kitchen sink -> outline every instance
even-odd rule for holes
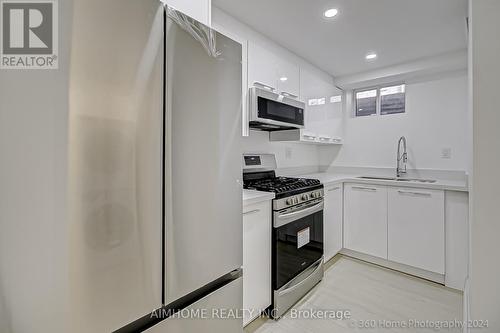
[[[381,180],[389,180],[394,181],[398,179],[394,177],[383,177],[367,176],[359,176],[361,177],[356,177],[362,179]]]
[[[395,180],[400,181],[414,182],[429,183],[435,183],[436,181],[437,180],[425,179],[411,179],[403,178],[399,178]]]
[[[379,180],[396,181],[407,182],[411,182],[430,183],[434,183],[437,181],[435,180],[429,179],[411,178],[407,178],[387,177],[367,176],[360,176],[359,179]]]

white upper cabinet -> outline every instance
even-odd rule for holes
[[[299,66],[293,63],[281,58],[279,58],[276,65],[277,81],[278,92],[289,95],[291,97],[296,98],[300,98],[300,70]]]
[[[277,89],[277,71],[276,71],[278,59],[275,55],[266,49],[250,41],[248,43],[248,87],[252,87],[256,84],[266,86],[276,91]]]
[[[321,77],[306,68],[302,68],[300,78],[301,98],[306,104],[306,132],[313,133],[316,137],[316,141],[320,143],[342,143],[343,131],[343,91],[334,86],[333,82],[326,81]]]
[[[271,51],[253,42],[249,41],[248,46],[248,86],[251,87],[256,84],[266,86],[278,93],[284,93],[289,95],[294,98],[298,98],[300,94],[300,70],[299,66],[283,58],[278,56]]]
[[[444,191],[435,190],[404,188],[388,188],[388,260],[404,264],[444,275],[445,267],[445,244]]]
[[[200,22],[208,26],[211,26],[211,0],[166,0],[166,3],[170,6],[182,12]]]
[[[321,144],[343,144],[343,98],[344,100],[343,92],[334,85],[332,80],[327,80],[323,75],[305,68],[300,68],[299,82],[298,87],[293,84],[296,80],[290,80],[290,75],[282,84],[289,84],[287,88],[283,88],[277,89],[281,92],[291,92],[297,89],[300,91],[300,100],[304,101],[306,105],[305,110],[305,128],[298,130],[275,131],[270,134],[270,141],[292,141],[304,143]],[[290,69],[289,73],[296,73]]]

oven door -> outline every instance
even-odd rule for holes
[[[323,241],[323,198],[306,205],[293,207],[283,210],[274,212],[273,221],[273,289],[277,290],[320,259],[323,255],[324,246]]]
[[[305,104],[302,102],[267,90],[254,87],[250,91],[251,108],[250,125],[252,127],[260,127],[260,129],[266,129],[270,130],[283,129],[304,128],[304,114]]]

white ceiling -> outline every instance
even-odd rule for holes
[[[442,54],[448,52],[466,48],[466,32],[467,0],[212,0],[214,5],[260,32],[334,76],[344,76]],[[324,19],[323,12],[329,8],[338,8],[339,13],[334,19]],[[371,51],[377,52],[378,58],[373,61],[365,61],[365,55]]]

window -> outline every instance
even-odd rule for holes
[[[319,98],[312,98],[307,100],[309,106],[313,106],[324,105],[327,103],[327,98],[325,97],[321,97]],[[331,103],[340,103],[342,100],[342,95],[338,95],[334,96],[331,96],[329,100],[330,102]]]
[[[380,89],[380,114],[383,115],[390,114],[405,113],[405,85],[399,85],[397,86],[386,87]]]
[[[362,116],[366,116],[373,115],[377,114],[377,90],[369,90],[365,91],[356,92],[356,117]]]
[[[359,90],[355,92],[355,116],[358,117],[363,116],[396,114],[405,112],[405,84],[401,84],[399,85],[383,86],[366,90]]]
[[[342,102],[342,95],[337,95],[335,96],[331,96],[330,99],[330,103],[338,103]]]

